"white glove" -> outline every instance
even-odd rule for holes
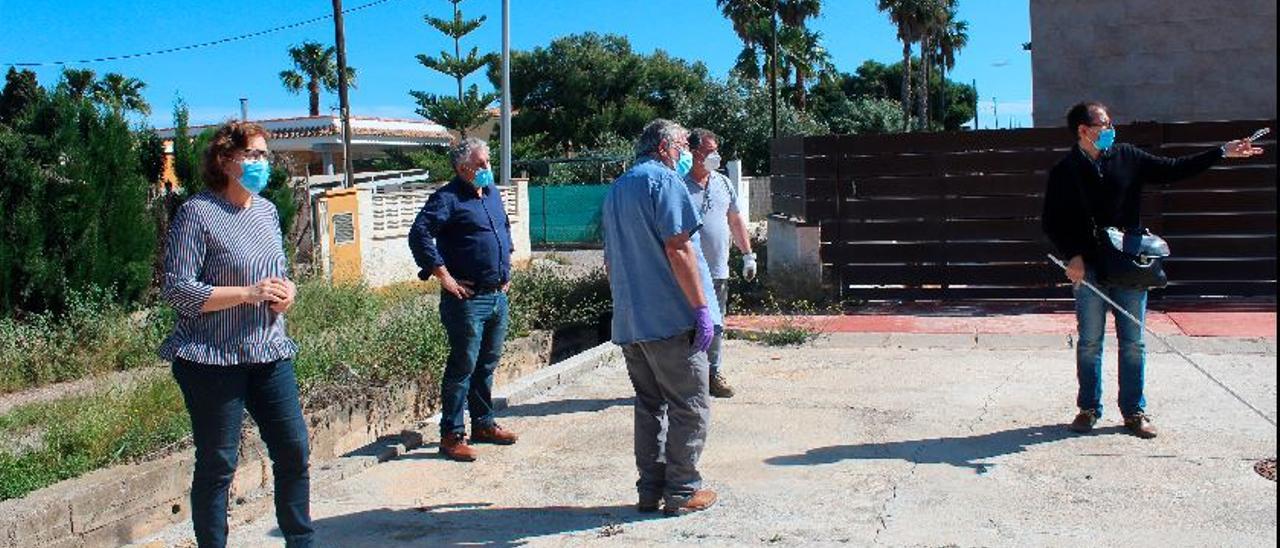
[[[742,274],[745,280],[752,281],[756,278],[757,272],[756,254],[754,253],[743,254],[743,265]]]

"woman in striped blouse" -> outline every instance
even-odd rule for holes
[[[265,129],[252,123],[230,122],[218,129],[203,160],[203,177],[209,188],[188,199],[175,214],[167,239],[162,297],[178,311],[177,326],[161,347],[160,356],[172,362],[172,372],[180,387],[192,422],[196,459],[191,492],[192,522],[199,546],[226,546],[228,490],[236,467],[244,410],[252,416],[269,451],[274,473],[276,516],[288,546],[310,546],[313,533],[309,509],[308,434],[299,401],[299,394],[292,361],[298,346],[286,335],[284,315],[293,304],[297,287],[288,278],[278,212],[271,202],[257,195],[265,188],[270,173]]]

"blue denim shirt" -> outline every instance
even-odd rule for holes
[[[671,338],[693,329],[697,313],[689,304],[677,281],[665,249],[666,240],[678,234],[688,233],[697,256],[701,285],[715,325],[724,325],[716,303],[711,275],[701,249],[700,236],[702,220],[681,177],[662,163],[650,158],[640,162],[614,182],[605,200],[602,217],[605,245],[605,259],[608,267],[613,305],[612,341],[620,345]]]
[[[431,195],[417,216],[409,234],[408,242],[416,264],[422,269],[419,274],[420,279],[427,279],[435,268],[444,265],[455,279],[471,282],[480,288],[500,286],[510,280],[511,267],[510,256],[513,251],[509,220],[504,209],[499,190],[493,186],[487,186],[477,197],[474,186],[460,179],[455,179]]]

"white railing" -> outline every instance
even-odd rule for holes
[[[394,191],[378,191],[372,194],[372,238],[379,239],[406,237],[420,209],[439,186],[436,185],[406,185]],[[499,187],[506,212],[514,228],[520,221],[518,205],[518,192],[515,186]]]

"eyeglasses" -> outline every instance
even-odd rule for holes
[[[258,161],[268,158],[269,152],[264,149],[246,149],[241,152],[242,159],[253,161]]]
[[[1090,123],[1089,126],[1092,127],[1100,127],[1106,129],[1114,129],[1114,123],[1109,121],[1105,124],[1101,123]]]

